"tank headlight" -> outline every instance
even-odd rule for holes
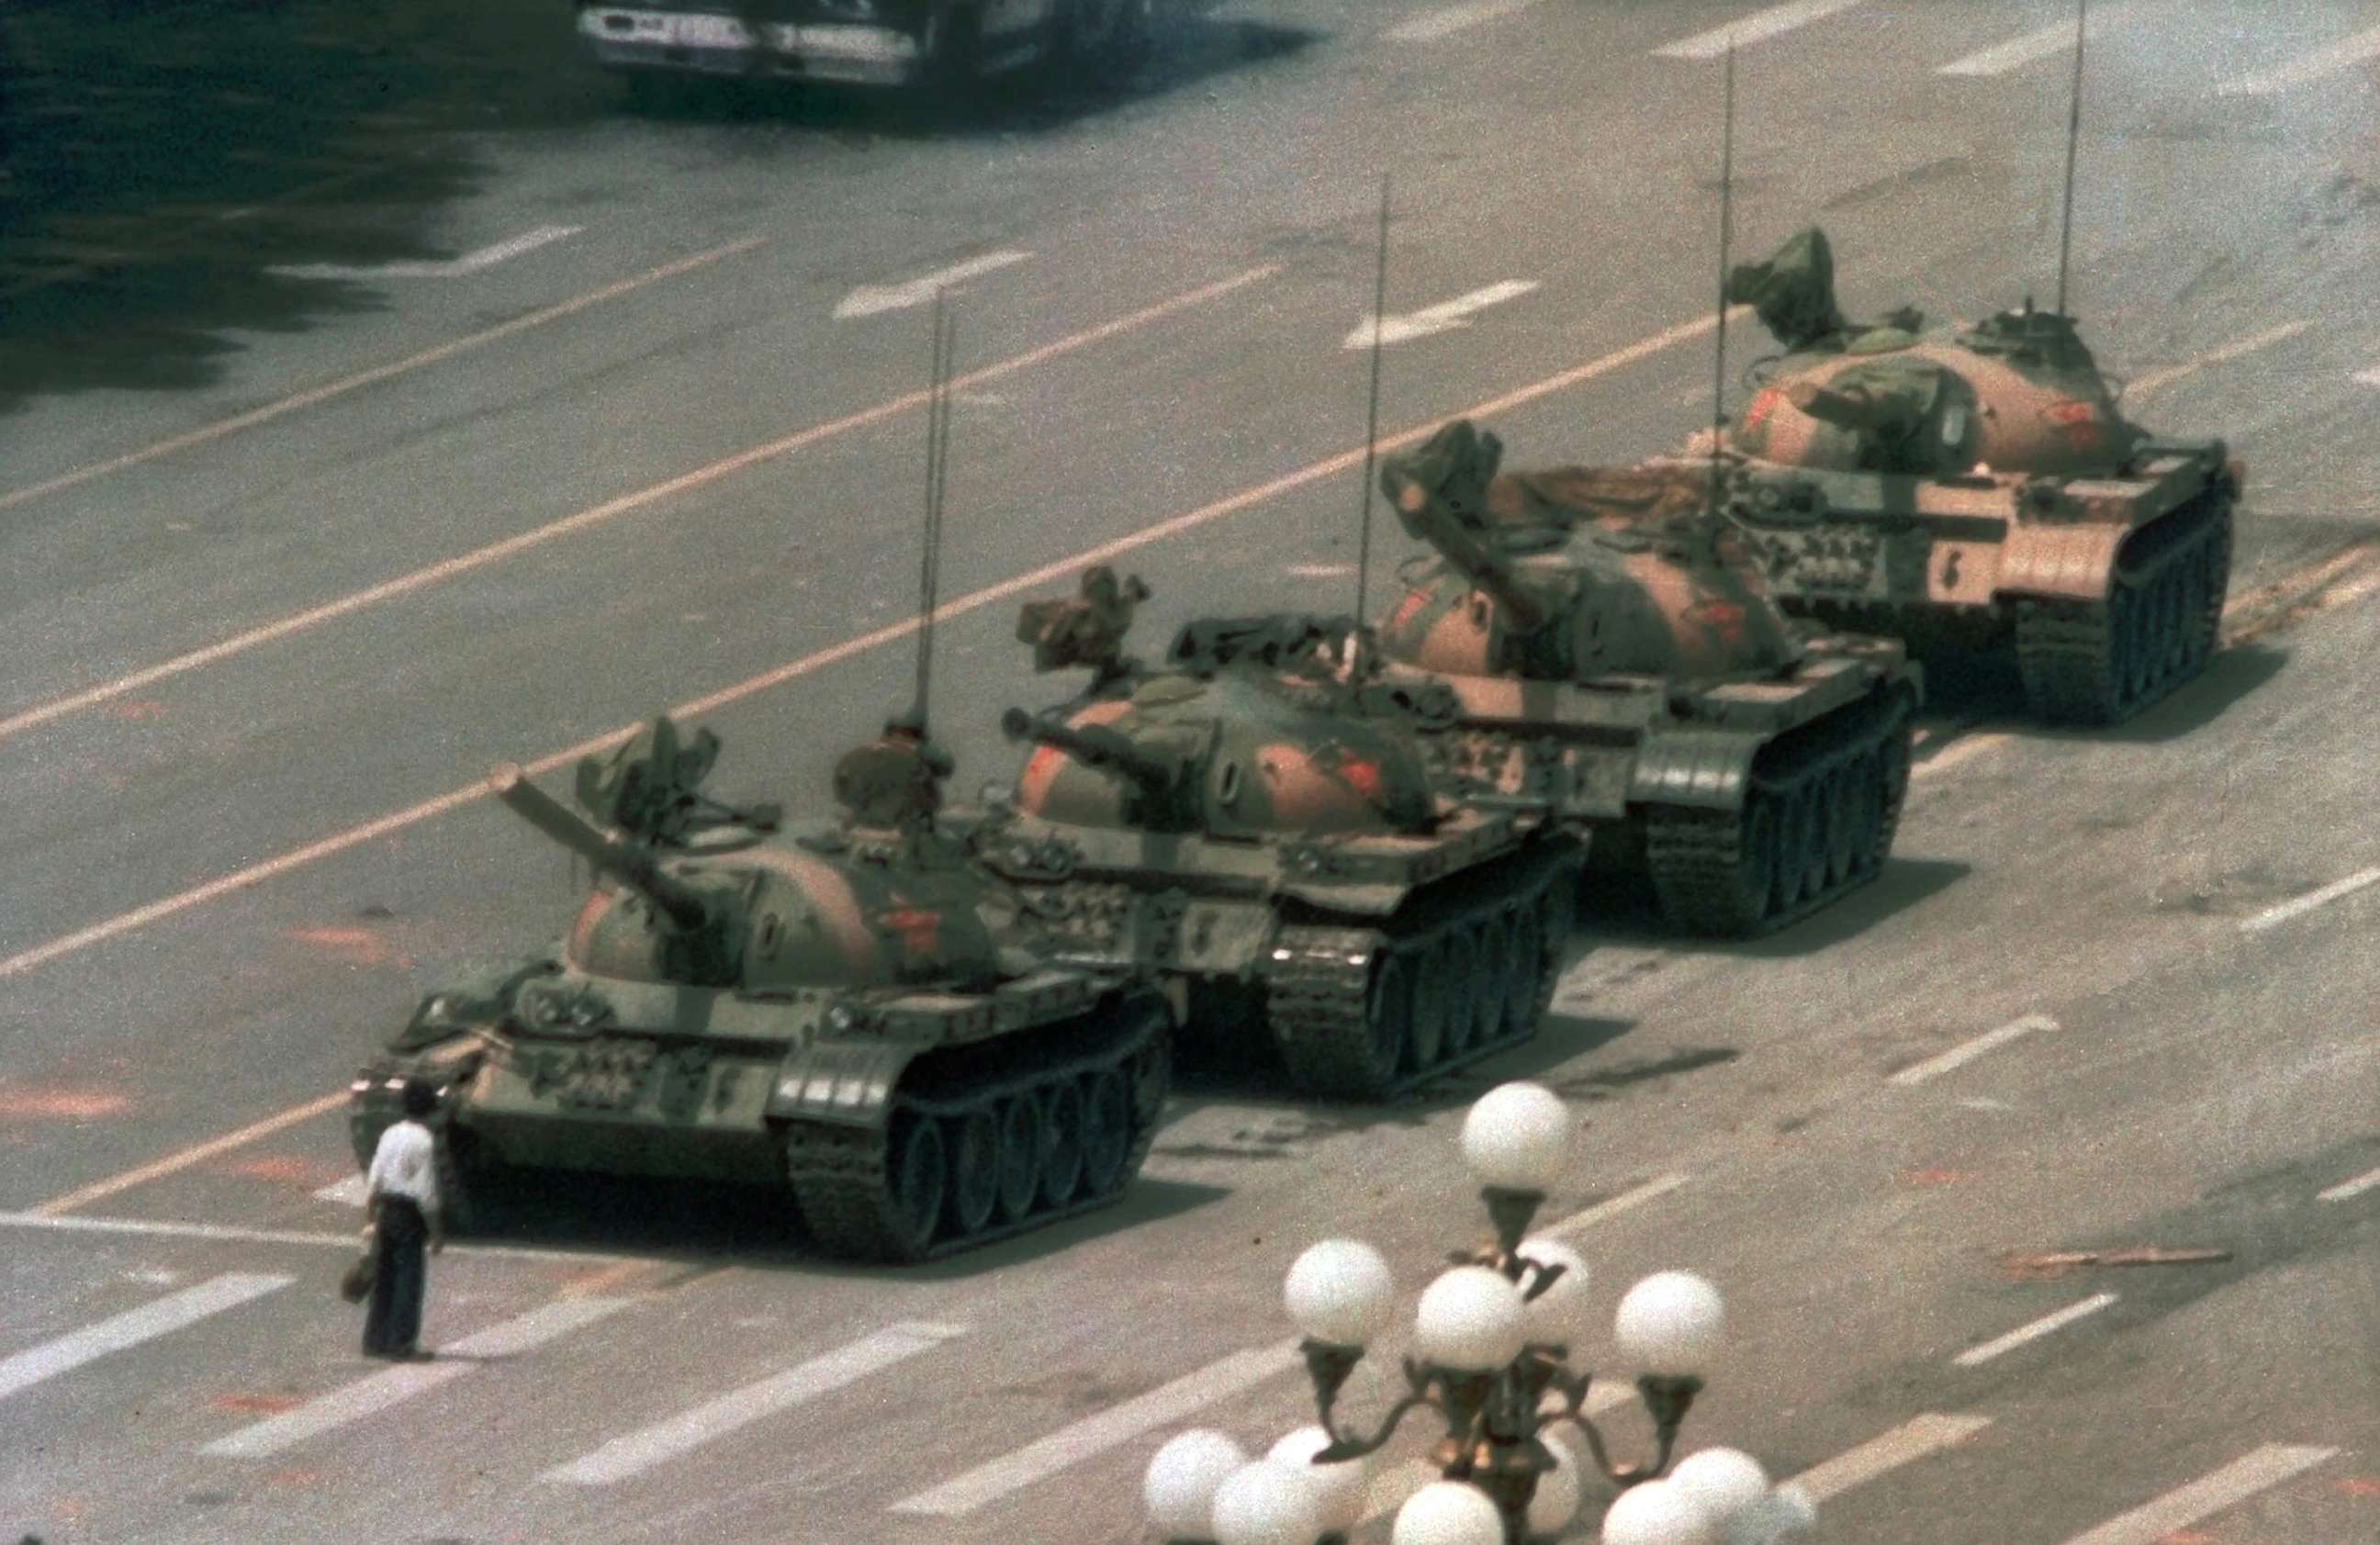
[[[825,1025],[830,1031],[839,1033],[847,1033],[856,1029],[859,1022],[859,1015],[847,1004],[838,1002],[828,1008],[824,1017]]]

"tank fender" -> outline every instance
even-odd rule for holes
[[[1774,733],[1764,730],[1691,729],[1657,731],[1641,745],[1630,780],[1629,801],[1632,805],[1649,803],[1724,810],[1741,807],[1755,758]]]
[[[886,1122],[894,1088],[906,1067],[924,1047],[917,1044],[889,1041],[821,1039],[790,1052],[780,1065],[766,1107],[768,1117],[819,1121],[870,1130],[880,1129]]]
[[[2025,597],[2095,601],[2106,597],[2116,566],[2116,552],[2135,528],[2131,524],[2095,523],[2069,525],[2022,525],[2011,529],[2000,554],[1995,597]]]

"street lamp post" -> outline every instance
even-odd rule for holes
[[[1813,1521],[1808,1502],[1793,1488],[1771,1488],[1757,1461],[1730,1449],[1692,1454],[1665,1480],[1682,1426],[1720,1347],[1725,1312],[1716,1287],[1688,1272],[1661,1272],[1639,1281],[1621,1300],[1614,1325],[1619,1348],[1643,1372],[1635,1387],[1655,1425],[1655,1453],[1642,1464],[1618,1463],[1586,1408],[1593,1374],[1569,1366],[1569,1319],[1584,1299],[1586,1262],[1559,1239],[1528,1237],[1528,1228],[1569,1156],[1573,1119],[1557,1095],[1532,1082],[1493,1089],[1465,1115],[1461,1144],[1494,1229],[1494,1244],[1457,1254],[1418,1300],[1412,1353],[1402,1360],[1406,1390],[1370,1432],[1349,1432],[1336,1410],[1346,1382],[1394,1311],[1394,1286],[1386,1261],[1367,1244],[1339,1238],[1314,1245],[1295,1261],[1284,1284],[1284,1306],[1297,1328],[1320,1423],[1283,1439],[1264,1460],[1249,1465],[1224,1435],[1204,1430],[1182,1434],[1158,1453],[1146,1492],[1152,1518],[1168,1540],[1231,1545],[1306,1545],[1343,1539],[1361,1515],[1367,1462],[1416,1410],[1435,1413],[1445,1431],[1428,1457],[1441,1478],[1406,1500],[1392,1528],[1392,1545],[1512,1545],[1557,1535],[1576,1516],[1581,1494],[1579,1462],[1562,1434],[1574,1430],[1597,1470],[1622,1490],[1602,1522],[1603,1545],[1766,1545]]]

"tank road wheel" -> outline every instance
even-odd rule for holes
[[[1160,1030],[1132,1060],[1130,1070],[1133,1118],[1137,1131],[1153,1131],[1161,1117],[1172,1076],[1171,1029]]]
[[[1862,840],[1866,824],[1864,783],[1860,775],[1863,758],[1851,758],[1831,768],[1824,780],[1829,811],[1826,869],[1823,888],[1830,890],[1845,887],[1859,871]]]
[[[998,1117],[999,1153],[997,1170],[997,1212],[1002,1222],[1017,1222],[1030,1213],[1039,1193],[1046,1141],[1040,1104],[1029,1091],[1002,1101]]]
[[[1517,1042],[1534,1033],[1539,1015],[1538,990],[1547,970],[1546,942],[1542,930],[1543,909],[1538,906],[1524,905],[1510,910],[1505,920],[1508,946],[1502,1034]]]
[[[1578,887],[1583,883],[1583,868],[1569,868],[1559,872],[1539,901],[1536,909],[1537,925],[1541,942],[1540,973],[1536,993],[1536,1010],[1540,1016],[1550,1008],[1567,959],[1569,943],[1575,923]]]
[[[1482,920],[1476,937],[1472,1046],[1491,1045],[1500,1041],[1505,1033],[1512,960],[1512,934],[1500,911]]]
[[[1082,1097],[1077,1084],[1072,1079],[1056,1081],[1045,1092],[1041,1112],[1042,1150],[1038,1172],[1039,1199],[1043,1206],[1054,1209],[1065,1205],[1076,1194],[1084,1168]]]
[[[1449,930],[1430,950],[1420,969],[1402,1065],[1408,1074],[1419,1074],[1438,1063],[1445,1054],[1450,1039],[1470,1022],[1472,988],[1472,953],[1469,937],[1458,930]]]
[[[1885,818],[1885,786],[1880,752],[1871,748],[1855,757],[1845,771],[1850,791],[1847,797],[1852,876],[1864,879],[1875,874],[1880,863],[1878,845]]]
[[[1816,848],[1815,814],[1813,790],[1800,786],[1779,794],[1778,831],[1768,908],[1764,919],[1785,913],[1797,905]]]
[[[990,1111],[977,1111],[946,1119],[945,1140],[951,1160],[946,1211],[951,1235],[962,1237],[978,1233],[989,1224],[998,1198],[1002,1136]]]
[[[1913,754],[1913,723],[1911,717],[1903,711],[1888,729],[1876,754],[1881,784],[1880,820],[1872,863],[1879,870],[1888,856],[1897,832],[1897,824],[1906,799]]]
[[[444,1227],[458,1236],[479,1232],[488,1222],[489,1167],[477,1153],[477,1144],[472,1133],[455,1129],[450,1121],[440,1123],[434,1136],[432,1159]]]
[[[1090,1196],[1105,1195],[1119,1184],[1132,1139],[1130,1098],[1123,1075],[1114,1068],[1102,1068],[1084,1076],[1081,1082],[1081,1145],[1084,1194]]]
[[[1459,951],[1466,965],[1459,978],[1463,988],[1446,1018],[1437,1060],[1453,1060],[1472,1051],[1488,1021],[1486,1010],[1492,1008],[1493,984],[1488,977],[1487,939],[1482,921],[1476,919],[1449,933],[1449,948]]]

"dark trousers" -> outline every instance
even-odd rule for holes
[[[367,1356],[397,1356],[414,1351],[419,1337],[425,1292],[427,1225],[419,1206],[406,1197],[384,1196],[377,1202],[377,1265],[363,1333],[362,1350]]]

